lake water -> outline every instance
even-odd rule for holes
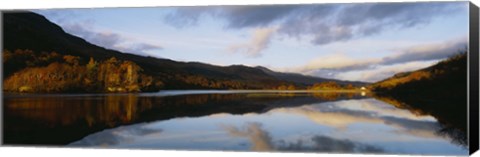
[[[368,93],[342,92],[272,91],[223,91],[207,90],[205,91],[165,91],[157,93],[123,94],[22,95],[10,94],[4,95],[4,143],[8,145],[65,145],[69,147],[130,148],[149,149],[198,150],[268,151],[295,152],[357,153],[376,154],[468,155],[467,146],[460,144],[450,132],[445,133],[445,128],[433,117],[420,111],[402,106],[392,100],[387,101],[371,97]]]

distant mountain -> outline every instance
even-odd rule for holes
[[[364,85],[360,82],[350,82],[320,78],[289,73],[279,73],[266,68],[250,67],[241,65],[219,66],[196,62],[181,62],[170,60],[136,55],[103,48],[90,43],[81,38],[67,33],[60,27],[39,14],[28,12],[3,12],[3,18],[4,48],[3,52],[4,58],[4,82],[5,86],[4,90],[17,92],[21,89],[26,92],[55,92],[76,91],[80,92],[107,91],[113,92],[132,91],[153,91],[161,89],[274,89],[281,85],[292,85],[301,89],[312,84],[327,81],[332,81],[344,84]],[[58,87],[45,89],[49,82]],[[53,82],[64,81],[64,84],[53,84]],[[46,75],[38,75],[39,71]],[[67,88],[63,86],[74,86]],[[88,90],[83,88],[89,86]]]
[[[276,72],[262,66],[257,66],[254,68],[260,69],[266,73],[273,76],[278,79],[286,81],[289,81],[309,86],[320,82],[327,82],[331,81],[336,82],[341,85],[345,85],[350,84],[357,86],[362,86],[367,85],[367,83],[358,81],[346,81],[331,79],[310,76],[294,73],[290,73]]]

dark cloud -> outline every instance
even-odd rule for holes
[[[299,10],[306,6],[296,5],[253,5],[249,6],[206,6],[184,7],[179,7],[175,9],[172,13],[165,16],[164,20],[168,23],[178,27],[183,27],[191,25],[196,25],[199,20],[202,16],[208,15],[214,17],[222,18],[226,20],[228,28],[237,28],[252,27],[265,26],[270,24],[273,22],[283,18],[283,17],[288,15],[295,10]]]
[[[226,23],[226,28],[235,29],[254,27],[267,27],[276,24],[279,26],[279,33],[294,37],[300,38],[304,36],[313,36],[312,43],[318,45],[322,45],[334,42],[349,40],[353,38],[372,35],[383,31],[387,29],[403,29],[427,24],[434,18],[447,16],[466,8],[467,3],[455,2],[430,2],[426,3],[375,3],[353,4],[292,5],[232,6],[184,7],[179,7],[165,18],[166,22],[177,26],[181,25],[182,27],[196,24],[201,17],[205,15],[211,15],[211,17],[223,19]]]
[[[283,31],[290,36],[313,35],[314,39],[310,42],[317,45],[322,45],[339,41],[345,41],[357,37],[370,36],[388,29],[404,29],[429,23],[432,19],[458,12],[462,7],[463,3],[371,3],[367,4],[349,4],[337,5],[336,8],[328,7],[324,8],[323,15],[312,11],[307,11],[293,19],[287,19],[285,23],[281,25],[280,31]]]
[[[383,58],[381,64],[388,65],[407,62],[416,61],[425,61],[443,59],[453,55],[467,49],[468,43],[467,38],[460,38],[462,39],[451,40],[446,42],[435,44],[417,46],[413,47],[403,50],[397,55],[387,57]]]
[[[179,7],[172,12],[172,13],[168,14],[164,17],[164,21],[178,28],[184,28],[182,27],[192,26],[196,25],[200,17],[204,16],[205,15],[215,15],[218,10],[218,8],[217,7],[207,6],[201,6],[196,7]]]
[[[281,5],[269,6],[263,5],[265,6],[232,6],[227,9],[224,9],[219,15],[225,17],[228,21],[227,27],[231,28],[235,28],[254,27],[266,26],[288,15],[294,11],[303,8],[303,6],[287,5]]]

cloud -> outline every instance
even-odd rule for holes
[[[200,7],[194,6],[196,7],[179,7],[175,9],[172,13],[168,14],[163,18],[165,22],[177,28],[181,28],[189,26],[195,26],[198,22],[199,18],[205,15],[214,15],[216,11],[218,11],[219,10],[215,7],[209,6],[204,6]]]
[[[295,151],[304,151],[327,152],[340,152],[349,153],[353,152],[370,153],[380,153],[385,151],[375,146],[360,143],[351,141],[347,139],[337,139],[322,135],[316,135],[311,138],[311,141],[315,144],[312,146],[310,146],[303,144],[304,142],[300,140],[296,142],[292,143],[290,143],[286,146],[279,148],[280,150]]]
[[[297,151],[328,152],[383,152],[383,150],[374,146],[369,145],[351,141],[347,139],[337,139],[329,137],[322,135],[316,135],[311,137],[310,141],[305,141],[300,139],[295,142],[291,142],[287,143],[283,140],[277,141],[279,142],[274,142],[269,132],[263,129],[261,123],[248,123],[245,125],[245,129],[240,129],[233,126],[224,126],[224,128],[231,136],[240,137],[247,137],[252,144],[251,149],[254,151],[272,151],[276,150],[285,151]]]
[[[294,11],[302,8],[301,6],[287,5],[275,5],[274,7],[265,5],[263,6],[233,6],[223,10],[219,15],[225,17],[228,21],[227,27],[230,28],[258,27],[264,27],[286,15],[288,15]]]
[[[145,55],[145,51],[156,50],[160,50],[164,48],[161,46],[145,43],[133,43],[135,44],[125,45],[118,45],[118,44],[113,46],[114,48],[125,52],[137,52],[144,53]]]
[[[352,80],[370,82],[376,82],[392,76],[397,73],[411,71],[416,70],[430,66],[438,62],[440,60],[432,60],[430,61],[415,61],[403,63],[394,64],[390,65],[379,65],[369,69],[361,69],[349,71],[333,71],[333,78],[336,78],[346,80]],[[311,75],[318,75],[324,70],[318,70]]]
[[[374,3],[352,4],[288,5],[272,5],[230,6],[186,7],[178,7],[163,20],[168,23],[177,26],[181,25],[183,27],[197,24],[203,17],[208,16],[224,20],[227,29],[258,28],[275,26],[279,27],[278,33],[292,37],[300,38],[305,37],[313,37],[310,42],[316,45],[323,45],[340,41],[346,41],[358,37],[368,36],[380,33],[385,30],[410,28],[427,24],[435,18],[444,17],[454,14],[467,9],[468,3],[450,2],[433,2],[421,3]]]
[[[274,28],[264,28],[260,29],[257,29],[253,31],[252,39],[249,42],[245,43],[232,45],[228,47],[228,51],[235,53],[243,53],[247,55],[249,57],[257,57],[261,56],[261,51],[267,49],[271,41],[273,34],[274,33],[276,29]]]
[[[284,70],[290,72],[297,72],[314,76],[347,80],[352,80],[372,82],[381,80],[391,76],[396,73],[415,70],[429,66],[440,60],[441,60],[465,50],[468,45],[467,37],[461,37],[441,42],[420,45],[394,50],[395,51],[392,55],[380,58],[355,59],[340,52],[315,58],[304,65]]]
[[[82,24],[78,23],[69,23],[67,24],[63,24],[63,28],[65,31],[81,37],[89,42],[109,49],[113,49],[129,53],[141,54],[146,55],[145,51],[154,50],[160,50],[164,47],[147,43],[132,43],[130,39],[119,34],[107,31],[101,32],[94,31],[93,24],[91,23]]]
[[[215,18],[219,18],[227,20],[226,28],[234,28],[257,27],[270,25],[271,23],[283,18],[283,17],[288,15],[294,11],[299,10],[305,7],[300,5],[273,5],[275,6],[267,5],[251,5],[249,6],[207,6],[185,7],[178,7],[171,13],[164,17],[164,21],[169,24],[176,26],[184,27],[189,26],[196,25],[201,18],[205,16],[211,16]]]
[[[413,61],[423,61],[443,59],[461,51],[466,50],[468,45],[468,41],[466,37],[455,39],[439,43],[430,44],[426,45],[420,45],[412,47],[402,50],[395,55],[382,58],[382,64],[388,65],[392,64],[408,62]]]
[[[324,11],[320,14],[310,11],[303,12],[298,15],[291,18],[287,18],[280,28],[279,32],[295,37],[310,35],[314,37],[311,42],[316,45],[323,45],[340,41],[346,41],[358,37],[370,36],[381,32],[388,29],[403,29],[428,24],[432,19],[455,13],[462,9],[466,9],[466,3],[371,3],[367,4],[345,4],[339,5],[333,8],[329,7],[325,7]]]
[[[247,128],[242,130],[232,126],[226,126],[222,127],[232,136],[241,137],[248,137],[250,140],[252,144],[252,150],[257,151],[269,151],[273,150],[274,146],[273,147],[272,139],[268,132],[264,131],[261,127],[261,123],[247,123],[246,127]]]

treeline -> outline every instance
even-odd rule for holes
[[[307,87],[308,90],[351,90],[360,89],[360,87],[355,86],[351,84],[348,84],[342,85],[332,81],[327,81],[329,82],[316,83],[312,86]]]
[[[134,62],[127,60],[123,60],[113,57],[103,60],[96,60],[93,58],[84,58],[63,53],[53,52],[35,52],[31,50],[23,49],[18,49],[14,51],[4,50],[2,54],[3,56],[4,73],[3,77],[4,81],[4,91],[11,92],[52,93],[93,92],[136,92],[157,91],[163,89],[257,89],[280,90],[321,90],[344,89],[357,89],[352,84],[340,85],[333,81],[317,83],[310,86],[276,79],[263,76],[262,73],[243,70],[252,70],[247,67],[240,68],[237,73],[238,75],[225,76],[209,75],[205,72],[199,72],[184,70],[188,68],[159,69],[146,71],[141,66]],[[242,75],[255,77],[258,79],[253,79],[242,77]]]
[[[278,90],[352,90],[361,89],[361,87],[350,84],[338,84],[337,82],[331,81],[326,81],[328,82],[324,82],[316,83],[310,86],[300,86],[293,84],[283,84],[275,88],[273,88],[271,89]]]
[[[76,56],[66,55],[61,55],[55,52],[48,53],[46,52],[36,53],[30,50],[16,50],[12,52],[4,49],[3,53],[4,77],[4,91],[15,92],[135,92],[159,89],[164,85],[160,80],[142,73],[142,69],[136,64],[130,61],[118,60],[114,57],[104,61],[96,61],[92,58],[87,62],[82,58]]]
[[[275,80],[253,80],[220,78],[212,76],[199,75],[181,71],[167,72],[147,72],[143,70],[141,66],[131,61],[125,60],[120,60],[114,57],[106,60],[96,60],[92,58],[85,58],[54,52],[35,52],[31,50],[26,50],[18,49],[13,52],[8,50],[3,50],[4,80],[4,86],[3,90],[9,92],[40,92],[57,93],[64,92],[68,93],[75,92],[134,92],[157,91],[161,89],[276,89],[283,84],[289,83]],[[294,86],[295,89],[300,89],[300,86]]]
[[[184,73],[176,73],[174,74],[165,74],[164,73],[165,77],[161,77],[165,80],[166,84],[165,88],[168,89],[272,89],[281,84],[277,81],[274,82],[270,81],[271,82],[266,81],[262,82],[249,80],[239,79],[228,79],[211,76],[200,75]]]

